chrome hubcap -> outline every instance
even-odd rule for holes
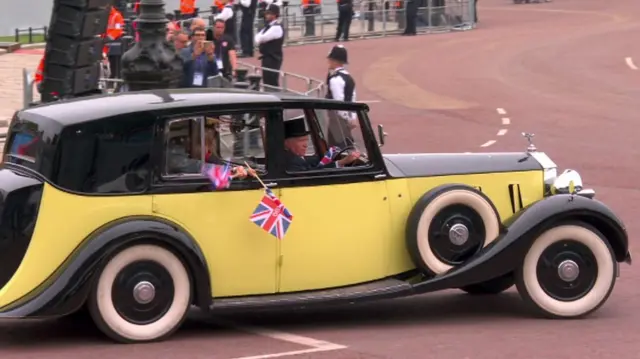
[[[558,274],[561,279],[567,282],[573,281],[577,279],[580,271],[577,263],[571,260],[563,260],[558,266]]]
[[[146,304],[151,302],[155,297],[155,287],[149,281],[143,281],[136,284],[133,290],[133,294],[134,298],[138,303],[142,304]]]
[[[454,244],[459,246],[465,244],[469,238],[469,231],[467,227],[463,224],[457,223],[452,226],[449,231],[449,240]]]

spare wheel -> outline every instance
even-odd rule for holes
[[[439,274],[463,263],[498,237],[500,226],[500,221],[497,211],[488,198],[481,192],[472,187],[464,185],[445,185],[434,189],[426,193],[418,200],[408,218],[406,238],[409,252],[416,266],[431,274]]]

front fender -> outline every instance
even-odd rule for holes
[[[430,291],[461,287],[472,284],[483,282],[514,271],[523,259],[534,240],[545,230],[555,223],[570,220],[579,220],[590,224],[599,230],[609,241],[619,262],[625,261],[629,257],[628,244],[628,237],[624,226],[620,219],[605,205],[599,201],[575,195],[563,194],[545,198],[531,204],[505,222],[506,230],[500,234],[499,238],[461,266],[454,268],[442,275],[418,284],[416,290]]]
[[[122,248],[136,242],[146,242],[157,243],[168,247],[181,257],[191,274],[195,291],[195,304],[206,310],[211,304],[211,287],[208,268],[204,254],[193,238],[177,225],[159,218],[143,217],[130,217],[111,222],[92,233],[68,258],[49,279],[26,296],[1,309],[0,317],[44,317],[65,315],[74,312],[85,302],[90,290],[93,276],[101,267],[104,260]]]

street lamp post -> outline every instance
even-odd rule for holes
[[[122,75],[127,91],[136,91],[156,89],[177,88],[182,77],[183,61],[173,46],[166,41],[166,25],[167,21],[164,11],[164,0],[141,0],[137,29],[140,35],[140,40],[122,56]]]

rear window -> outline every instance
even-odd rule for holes
[[[14,122],[9,134],[6,148],[6,152],[4,156],[4,162],[17,164],[28,167],[33,169],[37,169],[42,150],[42,140],[40,131],[38,131],[38,125],[34,123],[26,121]]]

